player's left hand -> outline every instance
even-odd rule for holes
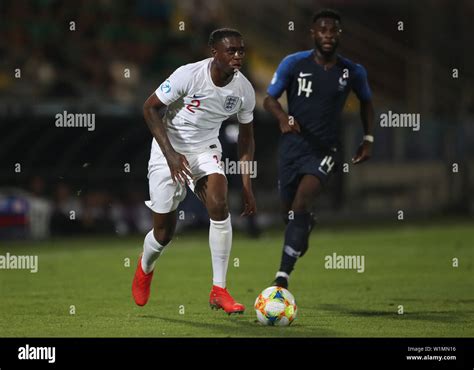
[[[371,157],[372,151],[372,143],[368,141],[363,141],[359,146],[355,156],[351,159],[353,164],[358,164],[363,162],[367,160]]]
[[[243,199],[244,209],[242,213],[241,212],[241,216],[245,216],[254,215],[257,211],[256,202],[252,191],[253,190],[244,188],[243,191]]]

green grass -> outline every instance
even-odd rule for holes
[[[0,337],[227,337],[231,336],[258,337],[353,337],[474,337],[474,249],[474,233],[472,225],[402,227],[397,224],[392,227],[361,229],[317,230],[313,233],[308,254],[299,261],[291,280],[290,289],[297,299],[299,310],[297,320],[288,328],[258,326],[252,306],[258,293],[271,282],[280,259],[282,231],[267,232],[258,241],[235,234],[228,275],[229,291],[248,308],[244,315],[228,316],[222,311],[211,311],[208,304],[211,276],[210,256],[206,233],[195,233],[177,237],[158,262],[149,303],[144,307],[135,306],[131,296],[131,282],[142,243],[142,238],[94,238],[53,240],[38,243],[24,242],[1,242],[0,254],[39,255],[39,270],[36,274],[23,270],[0,270]],[[324,268],[324,257],[335,252],[339,255],[365,255],[365,272],[359,274],[354,270],[328,270]],[[451,266],[454,257],[459,258],[459,268]],[[124,267],[125,258],[131,258],[131,267]],[[398,315],[398,305],[403,305],[404,315]],[[234,258],[239,258],[239,267],[234,267]],[[70,314],[71,305],[75,306],[75,315]],[[179,313],[183,305],[185,314]]]

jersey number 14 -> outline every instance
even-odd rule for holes
[[[308,81],[304,78],[298,78],[298,94],[296,95],[300,96],[302,93],[303,91],[306,95],[308,98],[313,90],[311,89],[312,83],[312,81]]]
[[[322,172],[327,175],[331,171],[335,164],[334,160],[333,160],[332,156],[325,156],[321,162],[318,169]]]

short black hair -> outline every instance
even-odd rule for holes
[[[339,23],[342,23],[340,14],[336,11],[331,9],[324,9],[314,14],[313,19],[313,23],[316,23],[317,20],[321,18],[331,18],[335,20],[339,21]]]
[[[212,47],[213,46],[218,42],[227,37],[238,37],[242,38],[242,35],[238,30],[229,28],[220,28],[222,29],[217,29],[213,31],[210,35],[208,43],[208,45]]]

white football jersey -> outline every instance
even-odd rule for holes
[[[208,145],[218,142],[218,135],[222,122],[236,113],[239,123],[249,123],[253,121],[253,111],[255,107],[255,92],[247,78],[238,70],[234,75],[232,81],[223,87],[216,86],[211,79],[210,69],[213,58],[209,58],[198,62],[185,65],[179,68],[174,72],[154,91],[160,100],[168,106],[163,120],[167,127],[167,134],[174,149],[181,153],[191,153],[201,151]],[[157,150],[161,152],[157,142],[153,138],[152,153]]]

